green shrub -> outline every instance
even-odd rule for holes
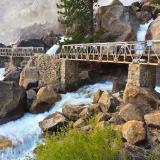
[[[147,158],[147,160],[160,160],[160,144],[158,144],[155,149],[154,152],[151,153]]]
[[[45,140],[45,145],[40,145],[40,150],[36,156],[36,160],[114,160],[119,156],[123,160],[127,159],[125,155],[122,150],[122,147],[121,134],[112,130],[111,127],[106,127],[106,129],[99,129],[86,133],[78,131],[71,129],[65,135],[63,131],[57,135],[54,135],[50,137],[46,137]]]
[[[160,0],[151,0],[152,3],[156,4],[160,4]]]

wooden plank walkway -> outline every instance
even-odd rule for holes
[[[123,63],[127,64],[134,63],[143,64],[156,65],[160,65],[160,40],[151,40],[153,41],[133,42],[123,42],[103,43],[97,43],[81,44],[63,45],[60,53],[58,54],[59,58],[62,58],[70,60],[81,61],[91,61],[107,63]]]

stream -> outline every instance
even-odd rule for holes
[[[92,97],[95,92],[99,89],[106,90],[111,90],[112,88],[112,83],[110,82],[100,82],[102,83],[97,83],[93,85],[87,85],[82,87],[75,92],[68,93],[64,94],[61,95],[62,99],[54,105],[52,109],[48,112],[46,112],[42,114],[32,115],[34,114],[27,113],[21,118],[15,121],[13,121],[3,125],[0,125],[0,135],[4,136],[11,140],[12,140],[13,143],[15,147],[6,149],[0,151],[0,160],[24,160],[31,158],[33,158],[33,150],[36,146],[37,142],[41,142],[41,138],[40,138],[42,133],[40,128],[39,127],[39,122],[49,115],[57,111],[61,111],[64,105],[69,104],[80,105],[85,104],[83,105],[88,105],[92,103]]]
[[[0,160],[24,160],[28,159],[33,158],[33,151],[37,144],[37,142],[41,142],[41,136],[42,132],[38,125],[40,121],[41,121],[49,115],[57,111],[61,111],[64,105],[68,104],[79,105],[83,105],[81,104],[87,105],[91,104],[93,95],[98,89],[107,90],[111,90],[112,88],[112,82],[101,82],[91,85],[86,85],[82,87],[75,92],[65,93],[67,94],[62,94],[62,99],[54,105],[50,111],[45,113],[41,114],[34,115],[30,113],[26,113],[23,117],[15,121],[13,121],[3,125],[0,125],[0,135],[5,137],[12,141],[14,146],[13,148],[9,148],[2,150],[0,150]],[[137,33],[137,41],[141,41],[145,40],[145,36],[149,25],[152,21],[151,19],[148,23],[142,25],[141,24]],[[57,48],[58,50],[58,45],[54,45],[48,52],[49,55],[54,53],[55,55]],[[3,79],[4,69],[0,69],[0,80],[2,80]],[[156,87],[156,91],[160,92],[160,87]],[[128,0],[123,0],[123,2],[128,2]],[[102,0],[99,1],[102,2]]]

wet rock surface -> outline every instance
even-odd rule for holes
[[[160,111],[155,111],[157,112],[146,114],[144,117],[145,121],[147,125],[152,127],[159,128],[160,128]]]
[[[41,113],[42,113],[46,111],[49,111],[55,103],[56,102],[61,98],[59,94],[58,94],[54,91],[54,87],[52,85],[48,85],[48,86],[40,88],[36,96],[36,98],[33,102],[29,110],[32,113],[36,113],[34,114]]]
[[[153,40],[151,39],[158,40],[160,39],[160,16],[158,16],[151,24],[148,29],[146,37],[147,40]],[[155,47],[157,47],[155,49],[159,47],[158,43]]]
[[[160,102],[160,94],[153,90],[146,88],[144,88],[136,86],[131,85],[127,85],[125,89],[123,99],[125,104],[126,103],[130,103],[140,106],[138,107],[142,110],[144,114],[147,113],[148,113],[159,108]]]
[[[127,141],[128,142],[132,144],[136,144],[136,143],[144,141],[146,137],[146,132],[144,127],[144,123],[140,121],[132,120],[133,121],[129,121],[123,125],[122,130],[122,134],[123,136]]]
[[[62,113],[57,112],[49,116],[39,123],[40,128],[45,132],[48,131],[57,132],[55,131],[60,131],[61,127],[63,127],[65,124],[66,126],[67,120],[63,115]]]
[[[84,109],[84,106],[72,105],[65,105],[63,109],[62,108],[62,113],[70,120],[75,121],[79,119],[80,117],[79,113],[80,114]]]
[[[4,77],[3,81],[12,81],[18,84],[19,84],[20,75],[22,70],[21,68],[12,68],[12,69],[8,71],[5,75],[5,79]]]
[[[107,91],[103,92],[98,102],[100,107],[103,113],[104,112],[113,112],[117,109],[116,108],[119,104],[119,102],[117,98],[112,95]]]
[[[21,72],[19,85],[24,87],[25,89],[29,89],[34,87],[38,87],[39,74],[37,68],[35,67],[27,67]]]
[[[108,6],[104,6],[99,8],[98,10],[97,17],[97,30],[102,29],[102,28],[106,31],[102,37],[102,41],[111,41],[109,42],[118,41],[132,41],[136,40],[136,35],[139,24],[138,18],[137,17],[131,9],[127,7],[125,7],[119,2],[114,2],[116,3],[112,3],[112,5]]]
[[[6,148],[10,147],[8,148],[13,147],[13,145],[11,141],[6,138],[2,136],[0,136],[0,150]]]
[[[26,110],[27,106],[27,99],[26,94],[24,89],[13,82],[1,82],[0,80],[0,124],[2,124],[8,122],[12,120],[15,120],[23,116]]]
[[[120,117],[121,117],[126,121],[134,120],[143,121],[144,118],[142,117],[144,116],[142,110],[137,106],[132,104],[128,104],[126,105],[121,108],[119,113]]]

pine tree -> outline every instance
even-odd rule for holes
[[[94,32],[94,7],[94,3],[98,1],[96,0],[61,0],[61,1],[57,6],[59,10],[59,12],[58,12],[62,17],[62,19],[60,19],[60,22],[64,24],[67,28],[75,28],[75,30],[74,31],[69,33],[70,34],[72,38],[76,39],[77,38],[79,42],[80,40],[87,36],[92,36]]]

